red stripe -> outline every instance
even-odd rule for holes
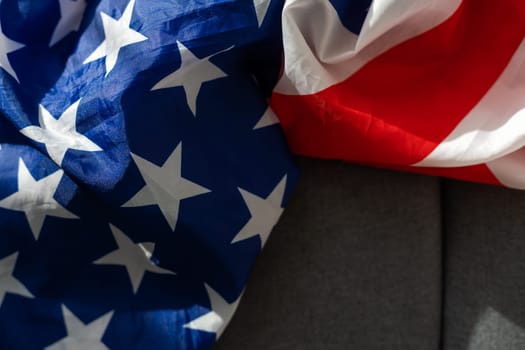
[[[272,107],[279,117],[293,152],[310,156],[368,162],[407,165],[415,163],[423,159],[448,135],[461,120],[479,101],[502,72],[525,35],[525,0],[515,0],[494,1],[488,0],[465,0],[456,13],[440,25],[391,49],[370,62],[348,79],[321,92],[311,95],[293,96],[274,93],[272,97]]]

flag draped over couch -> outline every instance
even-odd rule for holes
[[[210,348],[231,318],[242,295],[251,267],[280,215],[298,176],[279,125],[279,118],[292,151],[299,154],[352,161],[523,188],[525,124],[523,120],[525,4],[520,0],[493,2],[486,0],[287,0],[0,0],[0,277],[0,349],[201,349]]]

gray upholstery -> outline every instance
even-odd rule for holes
[[[436,349],[440,333],[441,277],[441,243],[440,194],[439,179],[373,169],[335,162],[300,159],[302,175],[293,197],[258,260],[245,294],[237,313],[216,348],[221,350],[242,349],[268,350],[289,349]]]
[[[329,161],[299,159],[302,176],[292,199],[257,262],[238,312],[216,346],[215,350],[344,350],[392,349],[409,350],[488,350],[525,349],[525,192],[375,169]]]
[[[444,349],[471,350],[525,350],[525,192],[475,184],[447,181],[443,188],[443,216],[446,227],[444,277]]]

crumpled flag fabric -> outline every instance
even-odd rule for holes
[[[0,349],[209,349],[230,320],[245,287],[250,269],[283,209],[297,176],[276,116],[267,105],[267,98],[278,75],[281,57],[280,18],[282,3],[238,0],[198,1],[148,0],[15,0],[0,2]]]
[[[312,1],[286,0],[283,14],[284,69],[272,97],[272,106],[280,118],[292,151],[301,155],[351,161],[391,168],[414,171],[525,189],[525,64],[525,3],[520,0],[494,2],[487,0],[439,0]]]

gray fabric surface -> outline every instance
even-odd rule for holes
[[[443,206],[446,237],[445,242],[446,249],[444,269],[445,273],[444,294],[444,323],[443,342],[445,350],[525,350],[525,192],[480,185],[447,181],[444,185]]]
[[[441,302],[441,224],[439,180],[434,178],[373,169],[334,162],[300,159],[302,175],[295,193],[257,262],[243,299],[236,314],[217,345],[215,350],[233,350],[237,349],[266,350],[398,349],[409,350],[438,349],[440,340]]]
[[[219,350],[366,350],[370,349],[401,350],[525,350],[525,192],[368,168],[334,162],[300,159],[302,176],[294,195],[257,263],[238,312],[215,348]]]

